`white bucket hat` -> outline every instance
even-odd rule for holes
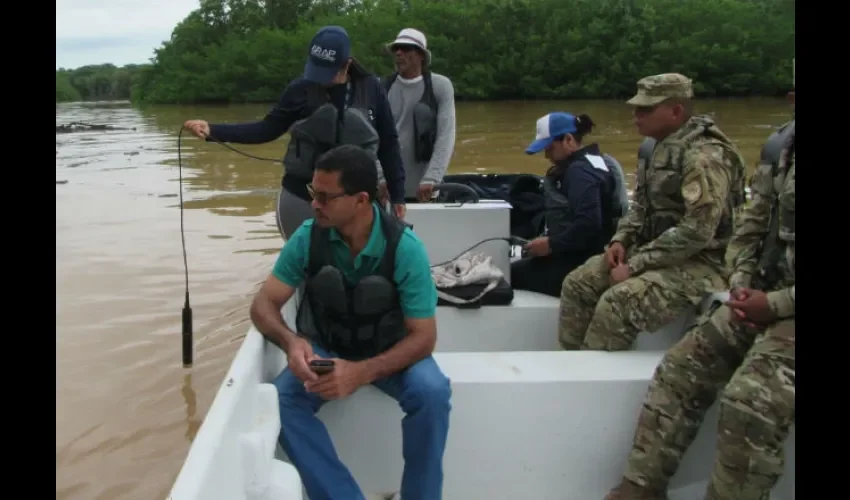
[[[416,46],[424,52],[425,56],[425,64],[430,65],[432,54],[427,48],[427,40],[425,35],[421,31],[411,28],[405,28],[399,32],[395,40],[385,45],[388,51],[392,52],[392,47],[395,45],[409,45]]]

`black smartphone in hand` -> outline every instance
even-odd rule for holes
[[[325,359],[315,359],[310,362],[310,369],[315,373],[321,375],[329,373],[333,371],[334,367],[334,361]]]

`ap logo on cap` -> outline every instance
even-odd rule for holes
[[[337,51],[333,49],[326,49],[318,45],[313,45],[311,51],[311,55],[332,63],[336,61],[336,55]]]

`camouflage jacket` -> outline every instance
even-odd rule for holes
[[[734,228],[734,212],[745,200],[745,170],[743,158],[730,139],[706,116],[694,116],[679,129],[656,145],[649,162],[639,162],[635,194],[629,213],[621,219],[616,233],[611,240],[621,242],[630,252],[628,262],[634,275],[645,270],[663,268],[683,263],[692,258],[701,257],[722,268],[723,255]]]
[[[732,269],[729,287],[754,287],[768,292],[768,302],[779,318],[793,317],[795,313],[795,131],[791,131],[777,165],[760,164],[753,177],[752,186],[753,199],[750,204],[741,214],[741,221],[727,250],[726,259]]]

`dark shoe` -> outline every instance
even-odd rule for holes
[[[604,500],[668,500],[665,493],[650,490],[646,488],[635,484],[628,480],[623,479],[620,484],[611,490],[604,498]]]

